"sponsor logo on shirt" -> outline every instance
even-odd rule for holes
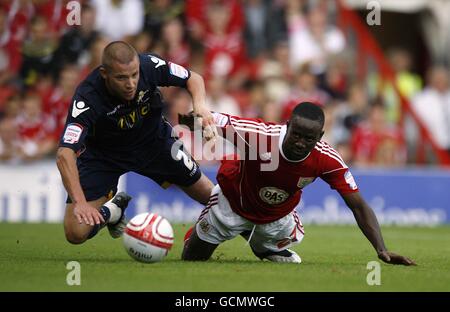
[[[163,60],[157,57],[150,55],[149,56],[152,62],[156,64],[155,68],[157,68],[166,64],[167,63]]]
[[[79,140],[83,131],[83,127],[79,124],[75,123],[70,123],[72,124],[68,124],[64,133],[63,140],[64,143],[72,144],[76,144]]]
[[[81,114],[86,111],[90,109],[88,106],[87,108],[85,102],[81,101],[78,101],[78,103],[75,99],[73,103],[72,113],[72,117],[75,118],[76,118]]]
[[[260,198],[265,202],[272,205],[277,205],[282,203],[286,201],[290,194],[285,191],[275,187],[265,187],[260,189],[259,194]]]
[[[117,125],[119,129],[123,130],[127,130],[131,129],[135,127],[140,123],[142,119],[146,118],[146,116],[150,114],[151,108],[150,109],[151,103],[151,96],[146,96],[150,90],[139,90],[136,101],[136,108],[124,114],[123,109],[127,109],[127,106],[122,104],[115,107],[111,112],[107,113],[108,116],[118,115]]]

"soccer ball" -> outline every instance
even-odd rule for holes
[[[173,245],[174,238],[173,229],[170,223],[163,217],[154,213],[142,213],[134,217],[128,222],[123,235],[123,243],[126,250],[131,257],[138,261],[142,262],[151,263],[158,262],[164,259]]]

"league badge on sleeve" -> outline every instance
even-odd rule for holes
[[[76,144],[79,140],[83,131],[83,127],[79,124],[75,123],[70,123],[72,124],[68,124],[64,133],[63,140],[64,143],[72,144]]]
[[[169,66],[170,72],[171,74],[178,77],[182,79],[186,79],[187,78],[189,74],[187,69],[184,68],[184,67],[174,63],[169,62]]]
[[[355,180],[353,176],[349,170],[347,170],[344,176],[345,180],[349,186],[352,190],[356,190],[357,188],[357,186]]]

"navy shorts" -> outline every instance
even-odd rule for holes
[[[154,157],[148,162],[142,159],[134,158],[132,154],[138,155],[136,151],[131,151],[126,158],[121,159],[96,150],[87,148],[77,159],[77,164],[79,172],[80,182],[87,201],[92,201],[104,196],[109,199],[113,197],[117,191],[117,186],[119,178],[122,174],[132,171],[151,179],[164,188],[172,184],[186,187],[192,185],[200,179],[201,175],[201,171],[198,164],[179,142],[175,143],[175,139],[170,138],[162,144],[157,153],[153,152]],[[66,203],[71,203],[70,197],[68,196]]]

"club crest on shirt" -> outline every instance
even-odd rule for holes
[[[302,189],[306,186],[311,183],[315,180],[315,177],[300,177],[298,181],[297,186],[301,189]]]
[[[139,90],[137,101],[138,104],[142,102],[143,102],[144,95],[150,91],[148,90],[144,90],[146,91],[141,90],[140,92]]]
[[[206,219],[202,219],[199,223],[200,230],[201,229],[204,233],[208,233],[210,229],[210,226],[207,220]]]
[[[259,194],[260,198],[265,202],[272,205],[277,205],[282,203],[286,201],[290,194],[285,191],[275,187],[265,187],[260,189]]]

